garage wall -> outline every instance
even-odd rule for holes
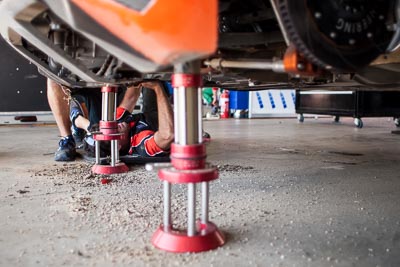
[[[13,49],[0,36],[0,112],[19,112],[42,111],[49,111],[50,109],[48,105],[46,94],[46,79],[38,73],[36,66],[32,64]]]

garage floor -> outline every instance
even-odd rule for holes
[[[89,164],[82,160],[71,163],[53,163],[53,154],[58,142],[56,126],[0,126],[0,266],[261,266],[400,266],[400,136],[391,133],[395,128],[393,122],[385,118],[364,120],[364,129],[356,129],[349,118],[335,125],[330,118],[306,119],[305,124],[298,124],[295,119],[205,121],[205,128],[212,136],[212,141],[208,146],[208,160],[220,168],[220,179],[211,184],[211,220],[218,225],[227,237],[227,245],[214,251],[197,254],[175,254],[163,252],[153,248],[149,240],[161,221],[162,215],[162,186],[155,173],[147,173],[142,166],[132,166],[129,174],[113,176],[114,181],[106,185],[100,183],[101,176],[91,176]],[[186,188],[174,185],[174,219],[180,226],[184,220]]]

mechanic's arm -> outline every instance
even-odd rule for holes
[[[156,95],[157,100],[158,116],[158,131],[155,132],[154,137],[155,142],[161,149],[165,150],[169,150],[170,146],[174,139],[174,134],[173,113],[171,105],[165,91],[162,86],[161,82],[153,81],[149,81],[141,83],[142,86],[151,89],[153,89]]]
[[[119,105],[118,108],[122,108],[126,110],[130,113],[132,113],[139,98],[141,90],[141,86],[136,85],[132,85],[128,87],[123,98],[123,99]],[[117,111],[117,120],[123,114],[118,114],[119,113],[123,112],[121,111]]]

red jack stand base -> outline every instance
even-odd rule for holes
[[[97,165],[97,164],[92,167],[92,172],[95,174],[104,174],[108,175],[111,174],[124,173],[129,171],[129,167],[123,163],[118,163],[114,166],[106,165]]]
[[[152,238],[152,244],[156,247],[162,250],[178,253],[193,252],[202,252],[214,249],[223,245],[225,241],[223,234],[219,230],[213,223],[210,222],[205,225],[203,224],[200,225],[200,233],[197,235],[191,237],[187,236],[185,232],[178,231],[173,229],[167,232],[165,232],[162,225],[161,225]]]

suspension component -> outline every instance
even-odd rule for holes
[[[292,46],[289,46],[285,53],[283,63],[285,71],[292,74],[304,76],[317,76],[321,74],[321,70],[298,52],[295,47],[291,45]]]
[[[278,73],[282,73],[285,72],[284,66],[281,60],[275,60],[277,61],[269,60],[253,60],[245,59],[233,60],[229,60],[221,58],[213,58],[215,59],[205,60],[204,64],[214,69],[220,70],[224,68],[231,68],[248,69],[252,69],[271,70]]]

